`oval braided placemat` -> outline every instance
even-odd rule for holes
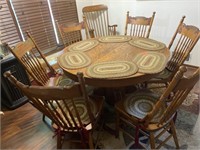
[[[124,61],[112,61],[108,62],[103,62],[94,64],[88,67],[87,71],[86,72],[88,76],[96,78],[114,78],[128,76],[135,74],[138,70],[138,69],[137,65],[132,62]]]

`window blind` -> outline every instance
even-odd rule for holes
[[[2,43],[6,43],[10,45],[8,46],[12,46],[11,47],[16,45],[20,40],[20,35],[17,30],[16,25],[12,17],[7,4],[6,1],[7,0],[0,0],[0,40]]]
[[[76,1],[74,0],[51,0],[51,4],[52,10],[54,17],[54,19],[61,23],[71,23],[69,22],[73,23],[76,22],[77,24],[78,20],[78,16],[77,12]]]
[[[76,0],[51,0],[51,5],[53,14],[55,21],[57,20],[59,24],[66,24],[77,23],[79,22],[78,17],[76,4]],[[81,33],[79,32],[76,34],[72,34],[77,37],[74,38],[80,39]],[[61,39],[61,35],[59,34],[58,34],[59,40],[61,44],[63,44]],[[57,31],[57,33],[59,33],[58,27],[56,27]]]
[[[1,8],[1,13],[5,14],[3,19],[4,23],[4,28],[1,24],[1,30],[3,31],[2,36],[3,41],[4,41],[8,42],[10,39],[10,44],[19,42],[21,37],[20,30],[21,29],[22,36],[26,39],[26,31],[30,32],[38,46],[43,52],[43,53],[51,51],[57,49],[58,47],[56,40],[56,37],[54,29],[52,22],[50,11],[48,4],[48,0],[0,0],[3,4],[1,4],[6,6],[6,11],[8,14],[5,13],[5,8],[3,13],[2,9]],[[51,7],[54,20],[58,20],[59,22],[64,23],[78,22],[78,17],[76,4],[76,0],[49,0]],[[5,21],[11,21],[12,19],[12,25],[8,26],[8,23]],[[17,39],[13,39],[14,35],[16,35]],[[13,17],[15,16],[10,14],[14,13],[13,14],[15,13],[16,17]],[[11,6],[13,6],[13,9],[11,9]],[[14,23],[13,21],[14,18]]]
[[[56,41],[52,23],[50,14],[47,1],[45,0],[33,0],[29,1],[25,0],[12,0],[12,3],[20,26],[23,34],[26,39],[26,31],[30,32],[38,46],[41,50],[46,50],[55,49],[57,44]]]

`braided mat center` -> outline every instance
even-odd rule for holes
[[[125,42],[131,40],[131,37],[129,36],[107,36],[103,37],[100,37],[98,40],[101,42]]]
[[[128,76],[135,74],[138,70],[138,69],[137,65],[132,62],[124,61],[110,61],[112,62],[107,62],[97,63],[90,66],[88,68],[86,73],[88,74],[86,75],[96,78],[114,78]]]
[[[167,61],[167,59],[164,54],[160,53],[150,52],[143,52],[145,53],[140,53],[136,55],[133,59],[133,63],[134,61],[137,65],[139,69],[139,72],[143,73],[147,73],[151,74],[160,72],[165,68]]]
[[[141,119],[145,117],[149,112],[151,112],[154,106],[158,99],[159,98],[155,96],[151,93],[145,92],[138,92],[130,95],[125,99],[124,103],[124,107],[128,114],[129,114],[136,117]],[[162,106],[154,117],[152,121],[152,122],[156,122],[159,118],[161,118],[164,108],[164,106]]]
[[[65,53],[59,57],[59,61],[58,61],[61,67],[62,66],[63,68],[72,69],[76,69],[85,67],[91,64],[91,60],[87,55],[82,52],[68,52],[66,53]]]
[[[86,51],[87,51],[93,48],[99,44],[99,41],[97,40],[91,39],[93,40],[87,40],[78,42],[74,44],[73,44],[70,46],[68,48],[69,51],[83,51],[81,52]]]
[[[162,43],[151,39],[141,38],[135,38],[130,41],[129,42],[130,44],[139,48],[152,51],[157,50],[161,50],[167,47],[166,46],[166,45]]]
[[[82,98],[78,98],[74,100],[74,103],[76,107],[76,109],[75,111],[75,107],[73,105],[72,101],[68,100],[67,102],[66,100],[67,107],[68,105],[70,112],[71,110],[72,115],[74,118],[76,123],[79,124],[78,118],[76,112],[76,110],[77,110],[81,120],[83,124],[87,124],[90,123],[90,119],[88,114],[88,110],[87,109],[85,100],[81,99]],[[96,114],[97,110],[96,106],[92,100],[90,100],[88,101],[91,109],[91,113],[92,111],[94,115]],[[66,114],[69,119],[70,123],[75,126],[71,116],[69,112],[65,106],[64,108],[65,104],[61,105],[62,108],[63,106],[64,111],[67,112]],[[66,119],[66,123],[68,124],[68,122]],[[65,118],[64,115],[63,117]]]

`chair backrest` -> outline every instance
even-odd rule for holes
[[[90,6],[87,6],[82,9],[83,15],[84,16],[83,18],[86,23],[87,27],[91,34],[92,33],[95,35],[91,35],[90,34],[91,38],[96,37],[106,36],[110,35],[114,35],[116,34],[116,30],[115,29],[116,25],[112,26],[109,25],[108,12],[108,7],[105,5],[94,5]]]
[[[82,40],[82,36],[81,31],[85,29],[85,32],[86,37],[88,40],[89,36],[88,33],[87,28],[85,28],[85,24],[84,22],[67,24],[61,24],[57,21],[56,21],[58,29],[59,29],[59,32],[61,36],[63,43],[65,46],[65,47]]]
[[[199,81],[200,77],[200,68],[198,68],[194,71],[192,75],[188,77],[185,77],[183,76],[186,71],[187,70],[185,66],[181,66],[179,70],[175,75],[169,85],[163,93],[157,102],[153,109],[144,119],[146,122],[146,126],[154,118],[158,111],[160,111],[160,108],[165,108],[164,111],[164,112],[158,121],[158,125],[162,125],[166,123],[169,119],[173,118],[173,116],[179,107],[183,102],[186,98],[189,93],[196,83]],[[166,103],[167,101],[167,105]]]
[[[74,85],[67,86],[63,87],[57,87],[59,86],[53,87],[54,86],[49,87],[41,86],[31,86],[25,85],[18,81],[17,81],[15,77],[11,75],[9,71],[4,73],[4,76],[8,78],[8,80],[23,92],[29,99],[32,104],[40,111],[46,116],[48,116],[52,121],[58,128],[66,130],[75,131],[79,129],[83,129],[88,124],[93,122],[94,116],[91,112],[90,104],[91,106],[91,104],[86,91],[84,79],[82,73],[77,74],[79,82],[74,83]],[[82,113],[86,113],[84,114],[80,114]],[[86,108],[87,111],[85,111]],[[84,112],[83,111],[84,108]]]
[[[20,42],[12,49],[7,45],[7,47],[11,52],[18,60],[24,67],[34,80],[40,85],[44,85],[48,82],[50,77],[49,74],[54,75],[57,73],[47,61],[45,58],[45,57],[41,52],[31,36],[27,31],[28,38],[27,37],[26,41]]]
[[[180,66],[184,63],[187,58],[199,39],[200,35],[200,31],[199,28],[196,27],[191,25],[187,25],[183,23],[185,16],[183,16],[173,37],[170,42],[168,47],[169,49],[173,48],[175,50],[172,50],[173,52],[172,56],[167,65],[167,69],[173,72],[176,72]]]
[[[139,16],[133,17],[129,15],[129,10],[127,13],[126,20],[125,31],[125,35],[135,36],[139,37],[143,37],[147,38],[149,37],[153,22],[155,16],[155,12],[153,12],[152,16],[148,18],[147,17]]]

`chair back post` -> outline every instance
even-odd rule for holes
[[[93,36],[91,37],[90,38],[94,38],[94,32],[93,34],[91,33],[90,33],[87,22],[85,16],[86,15],[83,15],[83,19],[85,30],[86,38],[89,39],[89,35],[89,34]]]
[[[153,14],[151,18],[149,27],[146,38],[150,38],[149,37],[152,26],[155,16],[156,12],[153,12]]]
[[[175,32],[175,33],[172,38],[168,46],[168,49],[170,49],[178,33],[179,28],[181,25],[182,23],[183,25],[184,20],[186,17],[187,16],[183,16],[179,23],[179,24]]]
[[[78,80],[80,84],[82,93],[83,93],[83,96],[86,102],[86,106],[88,110],[88,114],[92,123],[93,126],[94,116],[94,114],[93,116],[91,109],[89,105],[89,99],[85,86],[85,81],[83,77],[83,73],[79,72],[77,74]]]
[[[129,15],[129,11],[127,11],[126,20],[125,31],[125,35],[127,35],[128,23]]]
[[[64,37],[62,35],[62,31],[60,27],[59,28],[59,23],[57,19],[56,21],[56,25],[58,29],[59,33],[61,37],[61,39],[64,45],[66,46],[68,46],[64,44],[66,44],[64,41]]]
[[[48,62],[43,54],[40,50],[38,46],[31,35],[27,30],[26,32],[27,36],[29,37],[34,44],[37,51],[45,62],[45,63],[48,67],[49,68],[51,73],[54,74],[56,74],[56,72],[53,68]]]

